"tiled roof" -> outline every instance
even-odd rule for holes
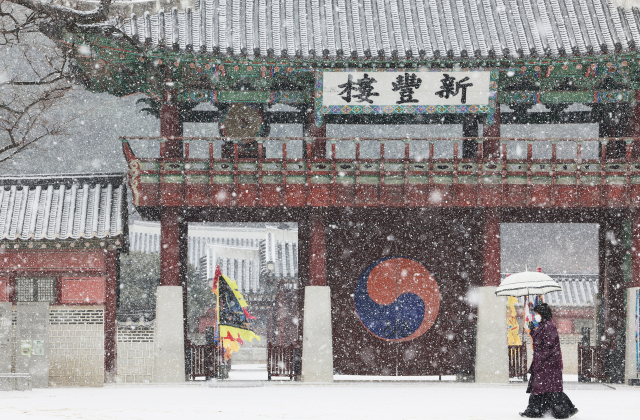
[[[427,59],[477,57],[487,57],[582,56],[628,50],[640,44],[640,11],[636,8],[617,7],[612,0],[270,0],[196,0],[194,8],[176,9],[129,18],[124,21],[124,31],[133,38],[156,47],[233,55],[291,57],[298,55],[304,58],[316,56],[363,58],[382,54],[386,59],[423,57]]]
[[[125,176],[122,174],[110,175],[84,175],[0,178],[0,239],[11,240],[44,240],[115,237],[123,235],[123,225],[126,212],[122,205],[126,202]]]
[[[559,292],[552,292],[544,295],[544,301],[552,306],[573,307],[587,307],[595,305],[595,300],[598,288],[599,275],[577,274],[565,274],[561,275],[557,274],[555,275],[550,275],[563,289]],[[523,305],[523,298],[519,298],[519,305]]]
[[[561,292],[552,292],[545,295],[545,302],[552,306],[560,306],[577,307],[594,306],[598,287],[599,275],[572,275],[550,275],[562,288]]]

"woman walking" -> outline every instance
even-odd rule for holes
[[[523,417],[532,418],[541,418],[550,410],[554,418],[568,418],[575,415],[578,411],[563,390],[563,382],[562,375],[563,365],[559,337],[556,327],[552,320],[551,308],[544,302],[534,307],[535,318],[539,325],[535,328],[530,328],[533,342],[533,361],[529,370],[530,378],[526,393],[530,393],[529,404],[526,410],[519,414]]]

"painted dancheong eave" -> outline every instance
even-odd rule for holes
[[[326,139],[332,150],[328,159],[292,159],[287,157],[286,142],[290,140],[303,140],[309,157],[313,139],[268,139],[282,141],[282,158],[264,159],[263,142],[259,142],[259,159],[227,159],[214,157],[213,144],[217,139],[184,139],[184,159],[163,158],[164,143],[163,139],[145,139],[154,142],[160,141],[160,158],[140,158],[135,155],[129,143],[131,139],[124,138],[123,145],[129,168],[129,178],[135,205],[141,207],[175,206],[206,207],[486,207],[537,208],[635,208],[640,206],[640,159],[632,158],[633,139],[614,139],[626,142],[627,152],[624,159],[605,159],[606,143],[612,139],[600,139],[601,159],[582,159],[582,139],[560,139],[552,142],[552,158],[544,160],[530,158],[534,140],[517,139],[528,143],[528,158],[507,159],[507,141],[516,139],[501,139],[501,158],[484,159],[482,153],[483,138],[477,138],[480,158],[463,160],[457,142],[453,142],[453,159],[415,159],[410,156],[411,142],[426,141],[432,157],[435,139],[406,139],[404,159],[386,159],[384,145],[381,141],[381,159],[360,159],[360,143],[366,139],[338,140],[355,142],[355,157],[350,159],[335,159],[338,139]],[[564,160],[556,158],[557,142],[572,141],[577,145],[577,159]],[[191,158],[189,142],[210,141],[209,158]]]

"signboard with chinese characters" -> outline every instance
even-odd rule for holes
[[[400,69],[374,69],[368,70],[340,69],[318,71],[316,77],[316,119],[319,125],[324,115],[331,114],[416,114],[461,113],[488,114],[487,122],[491,124],[496,105],[498,72],[494,70],[490,71],[462,71],[448,70],[412,71]]]

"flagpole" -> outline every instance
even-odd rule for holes
[[[222,339],[222,335],[220,331],[220,326],[219,322],[220,316],[220,305],[219,286],[220,276],[222,276],[220,266],[218,265],[215,270],[214,287],[214,292],[216,296],[216,326],[218,334],[219,342],[223,352],[224,352],[224,347]]]

